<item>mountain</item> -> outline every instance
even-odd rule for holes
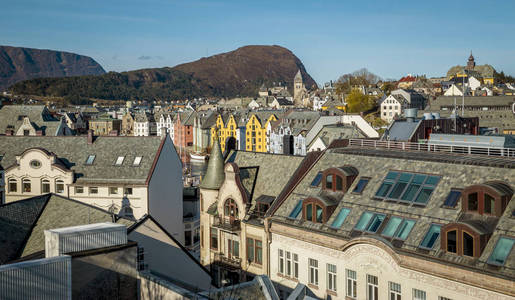
[[[6,46],[0,46],[0,91],[17,82],[29,79],[44,77],[56,77],[105,74],[104,70],[96,61],[89,57],[71,53],[58,51]]]
[[[17,83],[10,88],[14,94],[21,94],[45,96],[66,97],[74,101],[80,101],[86,98],[127,100],[128,99],[179,99],[191,97],[221,97],[256,96],[259,88],[263,84],[270,86],[274,83],[282,82],[292,89],[294,76],[300,70],[306,87],[310,88],[316,83],[306,71],[301,61],[288,49],[278,46],[245,46],[233,51],[216,55],[173,67],[145,69],[119,73],[113,72],[97,76],[87,76],[56,78],[40,78]]]

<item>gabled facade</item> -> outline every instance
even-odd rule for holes
[[[174,128],[173,123],[174,125],[173,118],[173,114],[171,114],[163,113],[156,116],[157,117],[156,121],[157,133],[158,136],[161,136],[163,132],[165,132],[171,136],[172,140],[174,140]]]
[[[8,135],[27,136],[59,136],[72,135],[72,132],[64,117],[60,118],[54,117],[45,105],[9,105],[1,107],[0,111],[0,133]]]
[[[219,114],[216,119],[216,123],[211,127],[211,145],[214,145],[215,137],[218,137],[222,151],[226,151],[226,142],[231,138],[236,140],[238,132],[237,116],[236,116],[231,113],[224,114]]]
[[[252,113],[249,118],[246,124],[245,133],[246,141],[245,146],[246,146],[245,150],[255,152],[268,152],[268,143],[271,126],[270,122],[277,120],[277,117],[272,113],[263,112],[261,113]]]
[[[134,134],[134,116],[132,112],[126,112],[122,117],[121,130],[120,134],[124,136],[133,136]]]

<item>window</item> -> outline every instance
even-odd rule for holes
[[[308,273],[309,280],[309,284],[313,284],[312,285],[318,286],[318,261],[314,259],[309,258],[308,260],[309,270],[309,275]]]
[[[218,248],[218,232],[216,228],[211,228],[210,231],[210,248],[214,250],[217,250]]]
[[[318,172],[317,174],[311,183],[311,186],[314,187],[318,187],[320,184],[322,177],[322,172]]]
[[[25,193],[30,193],[31,191],[31,184],[30,179],[26,178],[22,180],[22,192]]]
[[[232,199],[227,199],[224,205],[224,214],[226,217],[237,218],[238,218],[238,208],[236,202]]]
[[[484,195],[484,213],[493,214],[495,214],[495,198],[490,195],[486,193]]]
[[[200,229],[198,228],[197,227],[194,231],[194,237],[193,235],[194,241],[193,240],[194,244],[198,243],[200,240]]]
[[[451,190],[446,199],[444,203],[445,208],[446,207],[450,207],[454,208],[456,206],[457,202],[461,195],[461,191],[457,190]]]
[[[389,282],[389,299],[392,300],[401,300],[401,285],[397,283],[391,282]]]
[[[420,245],[421,248],[432,249],[436,240],[437,240],[440,234],[440,232],[441,226],[436,224],[431,224],[431,225]]]
[[[293,218],[293,219],[297,218],[300,213],[302,210],[302,208],[303,200],[299,200],[298,202],[292,211],[289,216],[289,218]]]
[[[94,155],[89,155],[86,160],[85,164],[88,165],[92,165],[94,161],[96,156]]]
[[[347,297],[350,297],[355,299],[357,296],[357,279],[356,272],[352,270],[347,269],[346,272],[346,287],[347,285],[346,293]]]
[[[455,230],[453,231],[451,231],[447,232],[447,250],[448,252],[457,253],[457,231]]]
[[[438,296],[438,300],[453,300],[451,298],[440,296]]]
[[[109,193],[110,195],[114,195],[118,194],[118,187],[109,187]]]
[[[503,266],[505,262],[512,249],[515,242],[515,239],[504,237],[500,237],[496,244],[496,245],[487,262],[490,264]]]
[[[287,251],[286,252],[286,270],[286,274],[287,276],[291,276],[292,270],[292,257],[291,252]]]
[[[299,264],[298,263],[298,254],[293,253],[293,272],[292,276],[297,279],[298,279]]]
[[[285,274],[284,267],[285,263],[284,256],[284,251],[282,249],[278,249],[278,267],[279,273],[283,274],[283,275]]]
[[[333,189],[333,179],[334,175],[333,174],[329,174],[331,175],[326,176],[326,183],[325,188],[328,189]]]
[[[392,217],[382,232],[382,235],[389,237],[397,238],[398,239],[405,240],[409,234],[415,223],[414,220],[405,219],[398,217]]]
[[[356,226],[355,229],[361,231],[365,231],[373,233],[375,233],[378,229],[382,223],[385,218],[385,214],[379,214],[368,212],[364,212],[361,217]]]
[[[327,288],[328,290],[336,292],[337,290],[337,272],[336,265],[331,264],[327,264]]]
[[[375,197],[390,200],[398,200],[403,202],[407,202],[424,205],[428,202],[429,198],[441,177],[429,175],[390,171],[387,175],[376,193]]]
[[[335,175],[333,176],[336,177],[336,185],[335,189],[338,191],[344,190],[343,189],[343,180],[341,176]]]
[[[342,208],[335,219],[331,225],[332,228],[336,228],[337,229],[341,227],[346,218],[350,212],[350,209],[346,208]]]
[[[37,160],[31,160],[29,164],[30,166],[31,167],[36,169],[41,167],[41,162]]]
[[[473,256],[474,252],[474,240],[472,236],[465,232],[463,232],[463,254],[469,256]]]
[[[117,166],[121,166],[122,165],[124,160],[124,156],[118,156],[115,162],[116,167]]]
[[[378,278],[375,276],[367,274],[367,300],[378,300]]]
[[[81,186],[76,186],[75,189],[75,194],[83,194],[84,190],[85,189]]]
[[[477,211],[478,209],[478,193],[472,193],[468,195],[468,210],[471,211]]]
[[[228,249],[229,257],[239,258],[239,241],[233,240],[228,240]]]
[[[426,292],[421,290],[415,289],[413,289],[413,300],[426,300]]]
[[[186,232],[185,230],[185,246],[191,246],[191,231],[187,230]]]
[[[89,194],[98,194],[98,187],[89,187]]]
[[[16,179],[12,178],[8,180],[9,184],[9,192],[17,192],[17,183]]]
[[[317,204],[313,203],[307,203],[305,206],[305,220],[317,223],[323,223],[324,219],[324,211],[323,207]]]
[[[262,243],[260,240],[249,238],[247,238],[247,258],[250,262],[255,263],[261,265],[262,263]]]
[[[127,195],[132,195],[133,193],[133,188],[131,187],[126,187],[124,190],[124,194]]]
[[[46,179],[43,179],[41,185],[42,194],[43,193],[50,193],[50,181]]]
[[[368,178],[361,178],[356,185],[353,191],[351,192],[354,193],[361,194],[368,183],[370,179]]]
[[[56,193],[64,193],[64,181],[59,179],[57,180],[56,181],[56,189],[55,187]]]

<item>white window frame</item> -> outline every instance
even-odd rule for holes
[[[425,300],[427,299],[427,295],[425,291],[420,290],[413,288],[412,293],[412,299],[415,300]]]
[[[327,271],[327,289],[334,292],[337,292],[337,266],[332,264],[327,263],[327,267],[326,265]]]
[[[292,274],[292,253],[288,251],[285,252],[286,256],[285,270],[286,275],[290,277]]]
[[[118,156],[115,162],[115,166],[121,166],[123,164],[125,157],[123,156]]]
[[[294,253],[293,254],[293,278],[294,278],[298,279],[299,269],[298,254]]]
[[[88,189],[88,193],[91,194],[96,194],[94,195],[98,194],[98,187],[89,187]],[[94,191],[96,192],[93,192]]]
[[[401,285],[397,283],[393,282],[389,282],[389,298],[387,299],[394,300],[401,300],[402,296],[401,291]]]
[[[57,179],[55,182],[55,192],[58,193],[64,193],[65,191],[65,185],[63,180],[61,179]],[[59,191],[58,186],[61,185],[62,183],[62,191]]]
[[[75,194],[84,194],[84,187],[82,186],[75,186]]]
[[[357,278],[356,271],[350,270],[351,269],[346,269],[346,296],[356,300],[357,296]]]
[[[308,258],[308,279],[309,284],[316,286],[318,286],[318,260],[310,258]]]
[[[142,156],[136,156],[134,159],[133,164],[131,165],[135,166],[139,166],[140,165],[142,160]]]
[[[379,299],[378,290],[378,277],[373,275],[367,274],[367,288],[366,293],[367,295],[366,299],[369,300],[377,300]]]
[[[282,249],[278,249],[278,272],[283,275],[285,274],[284,269],[284,251]]]

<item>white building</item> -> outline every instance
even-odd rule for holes
[[[150,136],[151,134],[151,130],[153,123],[155,123],[153,116],[151,114],[144,112],[135,115],[134,122],[134,136]]]
[[[384,99],[380,104],[380,113],[381,119],[390,122],[397,116],[401,116],[402,112],[403,105],[406,106],[406,100],[400,95],[390,95]]]
[[[157,131],[157,135],[161,137],[162,129],[163,128],[165,128],[167,133],[171,136],[172,140],[174,139],[174,132],[173,119],[173,115],[171,114],[161,114],[156,121]]]
[[[137,219],[150,212],[178,241],[184,242],[182,165],[169,136],[163,137],[112,137],[108,136],[94,137],[90,131],[87,137],[18,137],[0,136],[0,145],[2,145],[3,157],[0,162],[5,171],[7,185],[6,202],[16,201],[43,194],[54,193],[127,216],[133,216]]]

